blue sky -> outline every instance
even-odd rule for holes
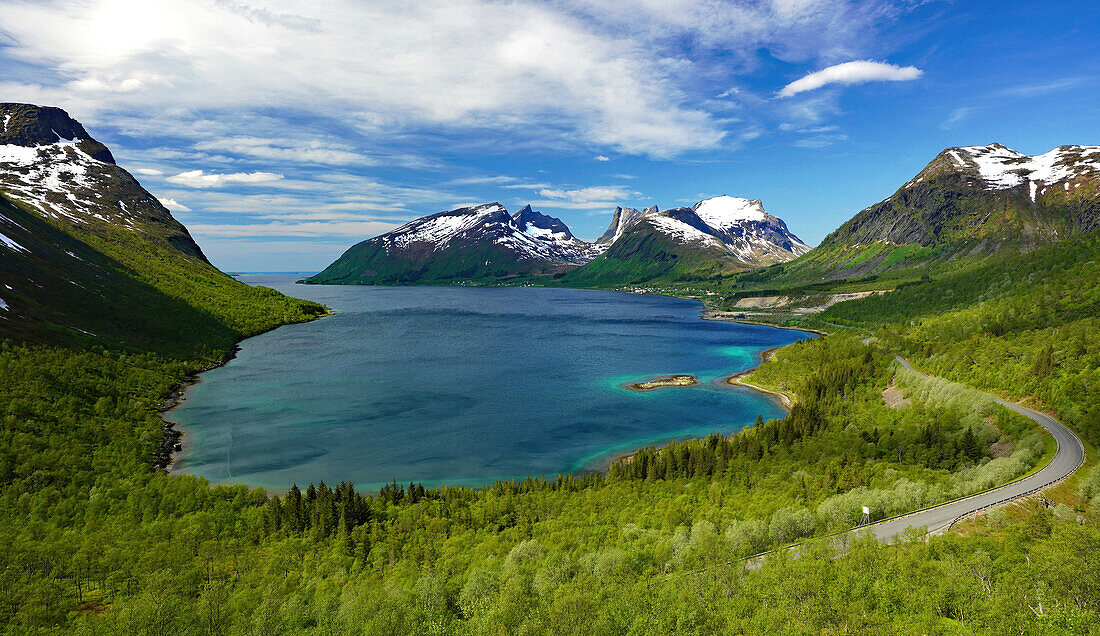
[[[63,106],[184,222],[215,264],[229,270],[319,270],[352,244],[416,217],[468,203],[499,201],[513,211],[526,203],[562,219],[583,239],[601,234],[615,205],[675,207],[721,193],[759,199],[805,241],[813,245],[856,212],[888,196],[946,146],[998,143],[1035,155],[1064,143],[1100,144],[1100,24],[1094,2],[910,2],[649,0],[524,2],[474,0],[271,2],[220,0],[4,2],[0,6],[0,99]]]

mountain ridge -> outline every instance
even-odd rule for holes
[[[681,263],[692,262],[692,271],[733,272],[791,259],[809,249],[778,218],[764,212],[761,201],[724,196],[707,199],[690,208],[684,207],[661,211],[655,205],[641,211],[631,208],[616,207],[610,226],[594,244],[577,239],[562,220],[535,211],[527,204],[512,216],[497,202],[445,211],[415,219],[391,231],[356,244],[319,274],[304,280],[311,283],[398,283],[514,280],[524,277],[551,277],[548,282],[578,284],[616,285],[678,275]],[[655,234],[654,241],[641,240],[645,248],[636,250],[634,234]],[[587,276],[586,270],[594,261],[616,261],[612,266],[597,264],[597,276]],[[710,222],[698,215],[700,209]]]
[[[944,149],[886,199],[861,210],[824,238],[818,246],[797,260],[752,275],[755,284],[766,286],[814,283],[874,276],[900,276],[909,271],[933,272],[986,258],[1004,249],[1023,252],[1100,228],[1100,146],[1063,145],[1041,155],[1027,156],[996,142],[985,146],[957,146]]]
[[[556,218],[533,211],[528,204],[513,216],[498,202],[443,211],[418,218],[390,231],[355,244],[321,272],[303,280],[308,283],[341,284],[389,284],[509,279],[524,276],[553,274],[589,261],[596,255],[596,249],[590,244],[574,237],[566,225]]]

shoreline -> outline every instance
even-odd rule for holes
[[[793,405],[793,400],[785,393],[769,390],[759,386],[744,382],[740,379],[748,375],[762,364],[769,361],[774,353],[783,346],[776,346],[760,351],[761,362],[749,369],[730,376],[722,377],[714,381],[718,383],[749,388],[762,394],[774,403],[780,406],[789,413]],[[600,467],[596,470],[606,470],[611,464],[618,463],[628,464],[635,453],[649,445],[639,447],[627,453],[616,456],[605,462],[600,462]],[[677,442],[677,440],[671,440],[655,448],[659,451]],[[745,429],[724,436],[730,437]],[[739,322],[731,320],[725,320],[729,322]]]
[[[730,322],[749,325],[771,327],[776,329],[789,330],[794,330],[817,334],[822,337],[829,335],[828,333],[820,330],[807,327],[786,326],[782,326],[760,321],[755,321],[745,318],[737,318],[730,314],[744,315],[742,312],[728,312],[711,307],[704,304],[702,310],[700,318],[704,320]]]
[[[749,369],[730,376],[720,378],[715,382],[748,388],[762,394],[770,400],[783,408],[789,413],[793,405],[793,400],[785,393],[774,391],[742,381],[743,377],[747,376],[771,358],[777,350],[787,345],[766,348],[760,352],[760,362]],[[816,334],[821,338],[829,334],[819,330],[804,327],[782,326],[732,317],[726,312],[713,308],[704,301],[663,294],[659,295],[700,303],[700,320],[734,323],[769,327],[781,330],[793,330]],[[604,471],[613,463],[629,463],[634,454],[647,446],[640,446],[629,452],[614,457],[605,463],[601,461],[598,470]],[[676,439],[665,443],[656,449],[661,450],[675,443]],[[623,293],[632,293],[625,290]],[[737,433],[731,433],[728,437]]]
[[[169,474],[176,459],[176,453],[182,452],[182,442],[183,432],[176,428],[176,423],[164,416],[179,406],[186,399],[185,395],[188,388],[201,382],[200,374],[223,366],[235,358],[241,348],[238,340],[222,361],[210,364],[186,374],[181,381],[172,387],[157,406],[157,411],[163,423],[164,438],[154,455],[153,466],[154,470],[161,469]]]
[[[761,352],[761,363],[750,369],[731,376],[723,378],[719,381],[730,385],[747,387],[765,395],[774,402],[780,405],[789,413],[794,404],[793,400],[790,396],[783,392],[770,390],[750,383],[745,382],[741,379],[751,373],[764,363],[770,360],[770,356],[781,347],[774,347]]]
[[[164,416],[179,406],[186,398],[187,389],[201,382],[201,374],[224,366],[237,357],[244,340],[271,332],[278,328],[294,324],[303,324],[334,315],[337,313],[326,307],[326,312],[303,321],[283,323],[244,337],[234,342],[227,355],[220,361],[206,365],[185,374],[179,382],[171,387],[158,404],[156,410],[163,423],[163,438],[153,456],[152,466],[154,471],[159,470],[170,473],[178,454],[183,452],[182,442],[183,431],[176,428],[177,423],[168,419]]]
[[[288,325],[304,323],[334,315],[337,312],[330,311],[305,321],[281,324],[240,339],[234,345],[224,360],[203,367],[189,373],[178,383],[171,388],[156,409],[164,424],[164,438],[154,455],[153,468],[170,473],[177,457],[176,453],[183,453],[182,443],[183,431],[176,428],[176,424],[163,416],[178,407],[186,398],[186,389],[202,381],[201,374],[223,366],[233,360],[241,349],[240,345],[243,341]],[[781,346],[769,347],[760,352],[760,362],[749,369],[733,375],[719,378],[714,382],[748,388],[761,394],[789,412],[793,403],[790,397],[780,392],[772,391],[740,380],[769,359]],[[666,294],[653,294],[698,303],[699,319],[720,322],[728,322],[812,333],[822,337],[829,334],[818,330],[803,327],[783,326],[735,318],[695,298],[687,298]],[[600,462],[591,470],[604,471],[612,464],[629,460],[636,452],[648,445],[642,445],[628,452]],[[681,385],[666,385],[643,390],[627,386],[629,390],[641,393],[662,388],[674,388]],[[610,291],[628,294],[634,293],[624,290],[585,288],[566,288],[571,289],[589,289],[595,291]],[[670,440],[659,446],[658,450],[665,448],[681,440]]]

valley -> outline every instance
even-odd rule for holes
[[[755,200],[721,196],[662,211],[619,208],[602,242],[582,242],[559,220],[523,207],[513,215],[498,203],[461,207],[420,218],[354,246],[303,287],[288,279],[238,281],[214,268],[183,225],[74,120],[58,110],[8,103],[0,148],[0,407],[1,621],[11,633],[402,633],[519,633],[811,632],[1076,631],[1095,629],[1100,585],[1090,559],[1097,548],[1100,326],[1095,146],[1066,146],[1031,158],[998,146],[948,148],[890,198],[860,212],[811,250]],[[156,407],[189,374],[225,361],[243,338],[241,356],[211,372],[177,412],[201,415],[185,428],[183,461],[212,471],[201,476],[153,467],[166,434]],[[532,362],[514,393],[533,407],[479,406],[450,389],[466,383],[488,398],[508,393],[495,343],[510,329],[515,363]],[[386,385],[385,361],[409,355],[434,334],[438,338],[422,381]],[[327,410],[329,419],[378,410],[392,430],[316,428],[303,413]],[[582,390],[645,404],[668,428],[630,421],[629,408],[569,404]],[[705,301],[710,316],[828,333],[819,339],[766,327],[702,322],[693,305],[660,294]],[[507,440],[546,424],[548,413],[563,413],[544,448]],[[963,513],[1036,488],[1042,491],[953,524],[942,536],[924,536]],[[622,386],[663,372],[676,387],[635,394]],[[572,469],[540,468],[556,446],[599,437],[558,462]],[[860,524],[863,515],[877,524],[838,550],[825,538]],[[548,392],[537,380],[599,378],[600,386]],[[603,377],[613,348],[638,356],[636,365]],[[740,367],[736,381],[775,395],[784,406],[718,381]],[[802,541],[797,558],[779,551],[750,569],[743,558]],[[308,357],[333,375],[323,383],[296,372]],[[444,432],[419,429],[425,422],[444,423],[458,411],[468,418]],[[569,346],[582,326],[607,340]],[[566,289],[567,285],[644,292],[634,295]],[[309,466],[300,483],[284,471],[289,464]],[[333,449],[346,453],[344,469],[322,457]],[[467,443],[474,451],[424,467]],[[201,402],[201,391],[224,396],[217,409]],[[377,394],[340,383],[364,377]],[[539,346],[561,359],[534,363]],[[350,340],[368,347],[341,359]],[[199,419],[210,427],[202,451]],[[469,333],[443,337],[461,323]]]

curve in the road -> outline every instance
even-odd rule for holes
[[[988,508],[1027,496],[1059,482],[1074,473],[1084,460],[1085,450],[1080,438],[1072,431],[1053,418],[1041,412],[1002,400],[994,395],[987,393],[994,401],[1036,422],[1053,436],[1057,446],[1055,454],[1049,463],[1033,474],[988,491],[880,521],[858,529],[871,531],[874,536],[881,540],[890,540],[900,535],[910,528],[925,528],[931,533],[944,532],[960,519]],[[903,357],[895,356],[903,367],[923,377],[929,377],[916,370]]]
[[[1051,461],[1037,472],[991,490],[886,519],[828,536],[837,539],[859,532],[869,532],[882,541],[888,541],[901,535],[911,528],[923,528],[930,534],[946,532],[960,519],[997,505],[1025,497],[1059,482],[1074,473],[1084,461],[1085,449],[1080,439],[1075,433],[1053,418],[1043,413],[1005,401],[992,394],[980,391],[1000,404],[1033,420],[1050,433],[1056,441],[1057,449]],[[749,569],[759,568],[767,556],[783,550],[799,550],[804,541],[741,559]],[[904,368],[922,377],[930,377],[913,368],[907,360],[894,354],[898,361]],[[671,581],[680,577],[672,576],[653,581],[649,585]],[[706,572],[711,567],[679,575],[684,576]],[[862,343],[870,344],[868,337]]]

